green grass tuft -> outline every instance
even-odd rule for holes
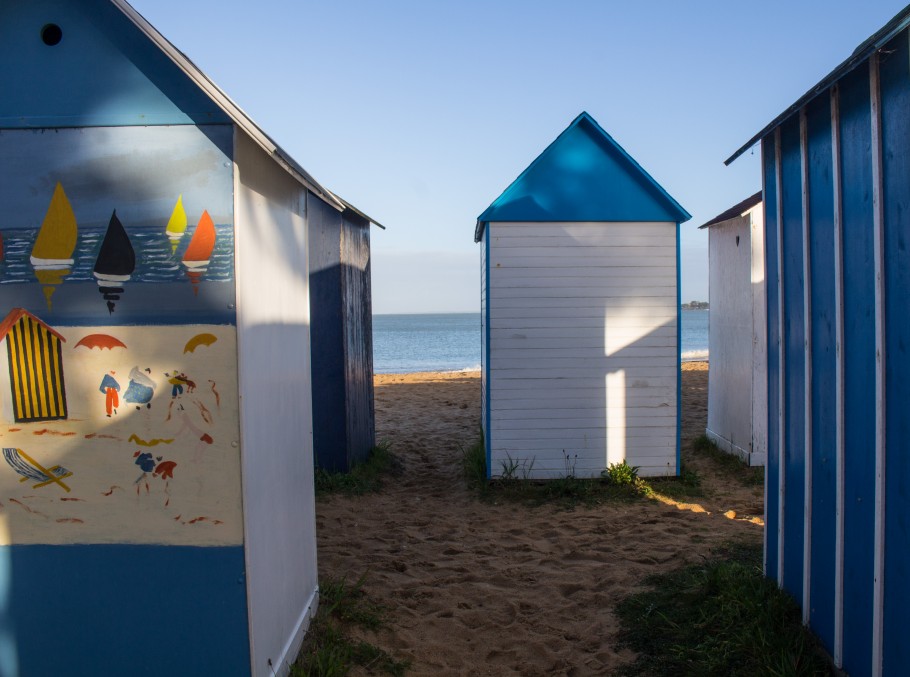
[[[331,579],[320,586],[320,607],[310,626],[298,659],[292,669],[291,674],[296,677],[333,677],[347,675],[353,667],[360,666],[371,672],[396,676],[404,675],[410,662],[397,660],[385,651],[367,642],[349,637],[349,630],[355,627],[372,631],[378,630],[383,626],[385,610],[379,605],[369,600],[363,590],[364,576],[351,585],[344,579],[339,580]]]
[[[320,468],[315,469],[315,488],[317,494],[340,493],[351,495],[361,495],[381,490],[383,476],[390,473],[396,474],[400,473],[401,465],[397,458],[389,451],[390,443],[382,442],[373,448],[365,461],[354,465],[349,472],[329,472]]]
[[[691,675],[695,676],[758,675],[829,675],[830,667],[814,637],[802,625],[800,612],[795,602],[761,573],[761,546],[734,544],[715,552],[711,559],[670,573],[651,577],[645,581],[652,589],[632,596],[619,603],[616,610],[623,624],[621,639],[639,654],[638,661],[622,672],[627,675]]]
[[[760,466],[748,466],[736,454],[727,453],[718,448],[716,444],[703,434],[693,441],[692,447],[695,452],[712,460],[726,471],[732,477],[738,481],[744,486],[750,487],[755,486],[764,486],[764,468]]]

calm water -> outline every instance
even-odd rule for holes
[[[405,373],[423,371],[445,371],[480,370],[481,333],[479,312],[454,314],[398,315],[373,315],[374,369],[376,373]],[[706,359],[708,355],[708,311],[681,311],[682,360]]]

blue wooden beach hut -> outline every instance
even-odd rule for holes
[[[367,458],[375,443],[373,384],[370,227],[377,224],[346,203],[343,211],[322,200],[311,200],[308,212],[312,377],[313,390],[317,395],[313,401],[315,463],[321,469],[332,472],[347,472],[354,464]]]
[[[908,7],[862,44],[847,59],[735,153],[727,164],[760,141],[765,205],[768,335],[768,444],[765,557],[766,572],[802,605],[804,621],[816,632],[839,665],[852,675],[905,674],[910,661],[910,643],[906,642],[910,611],[910,401],[910,261],[908,208],[910,196],[910,12]]]
[[[347,345],[369,335],[368,218],[319,184],[124,0],[5,0],[0,5],[0,355],[0,555],[0,675],[287,674],[318,602],[313,474],[313,403],[310,302],[309,215],[332,215],[334,232],[352,251],[352,293],[330,301],[359,328]],[[371,421],[367,388],[359,401]],[[357,378],[367,380],[368,365],[360,363]]]
[[[481,243],[482,372],[482,419],[489,475],[540,478],[598,476],[608,465],[624,462],[639,467],[642,475],[676,475],[679,470],[680,353],[679,348],[679,224],[691,217],[589,114],[582,112],[477,219],[475,241]]]

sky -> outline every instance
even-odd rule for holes
[[[479,246],[472,241],[477,216],[583,111],[587,111],[693,218],[681,226],[682,301],[708,300],[708,238],[699,226],[761,188],[758,147],[727,167],[722,162],[850,55],[855,48],[902,9],[906,0],[690,0],[562,0],[382,0],[179,0],[131,0],[134,7],[217,84],[318,181],[388,228],[371,230],[373,313],[477,312],[480,305]]]

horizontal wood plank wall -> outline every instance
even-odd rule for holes
[[[480,249],[481,263],[480,267],[481,273],[481,323],[482,327],[481,336],[481,422],[484,438],[487,472],[487,476],[491,477],[489,414],[489,327],[488,277],[489,260],[488,256],[489,244],[489,227],[484,233]]]
[[[486,355],[490,407],[491,475],[498,476],[510,459],[532,469],[531,477],[560,477],[572,471],[579,476],[596,476],[610,463],[625,460],[646,475],[676,474],[678,341],[677,334],[676,223],[492,223],[485,230],[490,239],[488,295],[484,300],[489,325],[490,355]]]

